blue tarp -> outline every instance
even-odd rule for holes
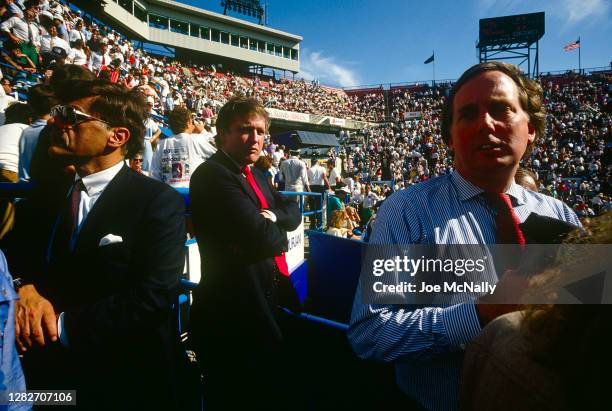
[[[295,130],[284,133],[272,135],[273,142],[277,144],[284,145],[291,149],[296,149],[304,147],[330,147],[334,146],[335,147],[340,146],[335,135],[327,133],[312,132],[306,131]]]

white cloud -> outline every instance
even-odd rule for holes
[[[490,17],[503,15],[544,11],[563,21],[565,28],[570,27],[579,23],[585,23],[589,24],[594,22],[608,19],[610,11],[610,0],[532,0],[528,2],[521,0],[477,0],[479,15]]]
[[[343,65],[337,62],[333,57],[325,56],[320,52],[303,49],[300,61],[300,71],[298,76],[302,77],[307,80],[318,79],[322,84],[337,85],[344,87],[354,86],[359,84],[358,76],[355,72]]]
[[[566,16],[568,27],[589,19],[597,19],[601,17],[609,16],[610,4],[607,0],[560,0],[561,6],[562,14]]]

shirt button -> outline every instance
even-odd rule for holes
[[[465,350],[466,346],[466,344],[459,344],[459,347],[463,350]]]

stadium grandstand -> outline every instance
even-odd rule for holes
[[[169,0],[43,1],[0,0],[0,164],[3,168],[0,200],[7,217],[37,187],[28,169],[31,156],[23,163],[24,130],[45,129],[50,112],[42,113],[30,99],[63,66],[81,66],[93,76],[145,94],[150,116],[146,123],[145,149],[124,161],[136,171],[169,184],[184,197],[188,235],[185,239],[185,259],[180,295],[169,305],[178,323],[177,335],[196,383],[185,387],[197,398],[198,409],[207,409],[207,380],[190,345],[189,324],[194,291],[207,274],[201,270],[201,256],[192,226],[188,179],[176,179],[176,174],[190,175],[211,153],[218,151],[217,119],[225,104],[238,96],[253,98],[264,106],[271,123],[257,164],[273,188],[297,202],[303,219],[298,229],[288,232],[286,262],[303,311],[283,309],[291,322],[289,334],[298,341],[294,347],[296,380],[279,382],[278,389],[288,390],[296,409],[376,409],[399,406],[409,409],[442,409],[405,396],[396,386],[393,366],[359,359],[346,339],[364,251],[375,227],[378,209],[395,193],[421,186],[431,180],[453,174],[455,167],[453,153],[443,139],[442,112],[457,79],[338,88],[299,78],[301,36],[242,19]],[[533,178],[534,190],[565,203],[588,229],[591,220],[608,222],[612,206],[610,155],[612,124],[612,68],[601,67],[531,75],[542,86],[546,125],[543,135],[520,163]],[[167,171],[155,161],[173,138],[187,132],[176,124],[181,109],[186,111],[198,142],[199,161],[182,160],[178,172],[174,161]],[[289,165],[299,163],[306,174],[305,184],[297,183]],[[31,111],[17,121],[14,113],[20,102]],[[259,10],[259,1],[236,1],[244,6]],[[414,362],[426,361],[435,348]],[[231,393],[239,398],[241,389],[233,386]],[[87,121],[97,118],[78,112]],[[73,387],[34,387],[67,390]],[[30,389],[27,369],[24,386]],[[249,8],[249,16],[262,18]],[[325,179],[316,176],[320,167]],[[209,193],[213,199],[223,193]],[[601,235],[596,226],[591,233]]]

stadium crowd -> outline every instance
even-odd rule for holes
[[[213,387],[231,387],[235,369],[252,367],[249,381],[263,385],[269,381],[255,373],[274,356],[257,358],[262,364],[251,365],[249,354],[237,356],[250,332],[261,332],[259,320],[278,305],[267,300],[283,284],[276,274],[289,275],[283,251],[286,232],[294,230],[302,219],[295,203],[275,194],[274,190],[329,192],[327,233],[342,237],[367,237],[378,206],[392,193],[454,171],[453,155],[442,139],[442,110],[452,84],[395,87],[387,92],[346,92],[311,82],[242,75],[157,57],[135,47],[127,38],[56,1],[24,1],[0,0],[3,73],[0,91],[0,174],[2,181],[29,180],[36,154],[73,149],[76,158],[86,158],[88,163],[72,164],[70,202],[73,194],[92,202],[75,215],[77,227],[62,227],[47,250],[47,237],[31,242],[57,257],[46,267],[57,277],[29,278],[58,308],[57,319],[51,306],[50,328],[57,328],[51,340],[91,358],[90,348],[109,350],[108,357],[92,358],[92,370],[120,363],[124,373],[87,375],[99,386],[110,381],[118,391],[141,379],[141,393],[176,385],[163,401],[174,405],[180,397],[181,350],[171,333],[177,320],[170,312],[184,265],[184,209],[179,195],[156,179],[175,187],[190,188],[194,206],[193,231],[206,246],[208,273],[227,272],[208,289],[200,289],[206,306],[200,309],[201,330],[210,331],[219,326],[216,308],[236,309],[227,316],[244,322],[239,328],[224,320],[227,334],[200,337],[203,348],[215,340],[222,355],[207,360],[213,364]],[[609,74],[542,76],[547,131],[522,164],[535,174],[537,190],[565,202],[580,217],[591,217],[611,210],[609,145],[612,122]],[[248,143],[250,137],[267,133],[267,114],[260,103],[270,108],[372,122],[359,132],[341,131],[339,147],[311,157],[308,167],[298,153],[276,144],[268,137],[256,151]],[[62,147],[48,135],[52,129],[76,133],[99,151],[92,155],[87,144]],[[78,231],[90,210],[102,233],[108,226],[122,230],[125,240],[113,233],[99,239],[90,231]],[[18,227],[12,234],[28,235],[58,225],[59,219],[46,225],[31,217],[25,230]],[[266,283],[245,286],[232,275],[240,269],[256,278],[274,273]],[[3,201],[0,216],[4,215],[0,238],[12,229],[12,202]],[[100,281],[94,286],[75,280],[83,268],[85,262]],[[73,378],[69,366],[44,369],[31,358],[30,368]],[[19,294],[23,305],[42,299],[31,283]],[[26,212],[53,220],[58,213],[44,212],[45,201],[28,210],[26,198]],[[25,352],[31,343],[23,328],[9,331],[18,334],[18,343]],[[118,271],[130,277],[137,267],[142,276],[119,281],[110,277]],[[48,163],[50,173],[36,172],[45,179],[58,176],[57,164]],[[129,133],[144,135],[144,151],[139,151]],[[166,122],[174,135],[163,138],[157,120]],[[43,265],[32,267],[21,249],[21,265],[34,273]],[[248,183],[261,207],[254,207],[244,188]],[[251,164],[262,170],[271,185],[251,172]],[[61,89],[58,76],[81,87]],[[127,160],[134,171],[151,174],[154,180],[132,172],[122,165]],[[28,104],[18,103],[18,90],[27,92]],[[133,352],[113,343],[124,337]],[[73,233],[92,240],[75,245]],[[245,295],[234,300],[225,286]],[[36,188],[42,190],[64,188],[48,183]],[[445,208],[450,199],[438,203],[432,191],[432,199],[439,208]],[[86,177],[103,172],[102,182]],[[132,361],[146,371],[137,376]],[[147,406],[155,410],[156,398],[149,398]],[[112,247],[124,242],[128,253]],[[99,195],[109,187],[115,197]],[[267,268],[260,258],[265,252],[269,259]],[[139,403],[126,391],[124,400]],[[23,380],[10,389],[24,390]],[[266,248],[268,236],[273,236],[273,246]],[[152,359],[164,358],[169,364],[155,363]],[[21,311],[16,314],[22,320],[30,318]],[[225,367],[234,355],[235,367]],[[215,216],[230,215],[227,222]],[[261,291],[256,298],[250,295],[253,290]],[[102,206],[92,209],[99,197]],[[231,233],[243,234],[237,241]],[[257,241],[262,231],[266,241]],[[102,264],[90,267],[97,258]]]

